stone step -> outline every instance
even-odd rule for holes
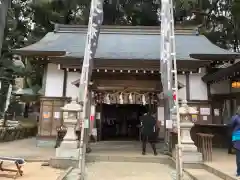
[[[171,163],[171,159],[167,156],[163,155],[153,156],[154,155],[138,156],[134,155],[136,156],[121,155],[101,155],[89,154],[88,156],[87,154],[86,161],[89,162],[132,162],[149,163],[156,163],[165,164],[169,164]]]
[[[221,178],[211,173],[204,169],[184,169],[185,173],[193,180],[223,180],[223,178]]]
[[[234,173],[230,175],[230,173],[228,174],[224,172],[220,169],[214,168],[207,164],[203,164],[203,169],[204,169],[209,172],[223,179],[232,180],[236,180],[240,179],[235,176],[234,177]]]
[[[154,163],[167,165],[171,164],[172,160],[168,157],[163,155],[153,156],[137,156],[111,155],[98,155],[90,154],[86,156],[86,163],[105,162],[127,162],[132,163],[130,162],[145,163]],[[66,169],[70,167],[74,167],[74,168],[78,167],[78,160],[76,159],[68,159],[64,158],[64,159],[55,158],[51,158],[49,162],[50,165],[55,168]]]

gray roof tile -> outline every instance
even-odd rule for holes
[[[98,47],[95,58],[110,59],[127,59],[158,60],[160,57],[160,42],[161,38],[160,34],[145,34],[123,33],[119,33],[103,32],[100,34]],[[84,55],[86,32],[81,33],[77,32],[49,32],[43,39],[36,43],[32,45],[14,51],[22,54],[28,51],[40,51],[38,52],[47,51],[66,51],[66,56],[73,57],[82,58]],[[218,47],[210,42],[205,36],[201,35],[198,36],[194,34],[176,34],[176,54],[178,60],[192,60],[190,54],[225,55],[232,54],[236,54],[226,50]]]

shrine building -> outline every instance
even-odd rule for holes
[[[160,47],[161,37],[159,27],[148,27],[102,26],[97,50],[94,61],[93,71],[89,88],[89,92],[91,108],[90,119],[95,119],[93,125],[92,130],[99,140],[137,140],[139,137],[139,131],[136,126],[139,124],[139,116],[150,109],[156,112],[158,120],[164,121],[164,106],[160,73]],[[79,97],[79,81],[84,55],[87,30],[87,26],[73,25],[61,25],[57,24],[53,32],[49,32],[39,41],[33,44],[23,48],[14,50],[14,53],[22,56],[22,58],[34,58],[40,63],[45,64],[45,71],[43,77],[43,90],[44,94],[41,98],[40,117],[38,135],[39,143],[54,141],[57,133],[56,129],[60,126],[63,116],[60,109],[68,99]],[[224,90],[218,85],[202,81],[202,79],[214,65],[228,63],[233,64],[239,56],[239,54],[222,49],[213,44],[204,36],[199,34],[193,29],[178,29],[177,27],[175,32],[179,90],[179,99],[187,100],[189,104],[201,112],[195,123],[200,125],[221,124],[222,122],[214,118],[212,104],[212,94],[219,94]]]

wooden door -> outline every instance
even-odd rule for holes
[[[213,100],[212,103],[212,113],[213,117],[212,115],[213,119],[212,122],[214,124],[222,124],[223,122],[222,118],[222,114],[223,108],[224,100],[216,99],[218,100]]]

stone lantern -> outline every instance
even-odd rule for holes
[[[64,112],[64,121],[63,123],[67,130],[66,134],[59,148],[58,147],[56,151],[56,155],[57,157],[72,158],[76,158],[78,154],[78,144],[77,137],[75,132],[75,128],[77,124],[78,118],[79,120],[80,113],[82,110],[82,106],[77,103],[76,100],[72,100],[71,103],[65,105],[65,106],[61,108]]]
[[[192,121],[192,116],[197,115],[198,115],[198,111],[194,108],[187,105],[187,100],[183,101],[179,109],[180,119],[180,133],[181,131],[182,156],[183,163],[195,163],[202,162],[202,155],[197,150],[197,148],[191,138],[190,131],[194,124]]]

